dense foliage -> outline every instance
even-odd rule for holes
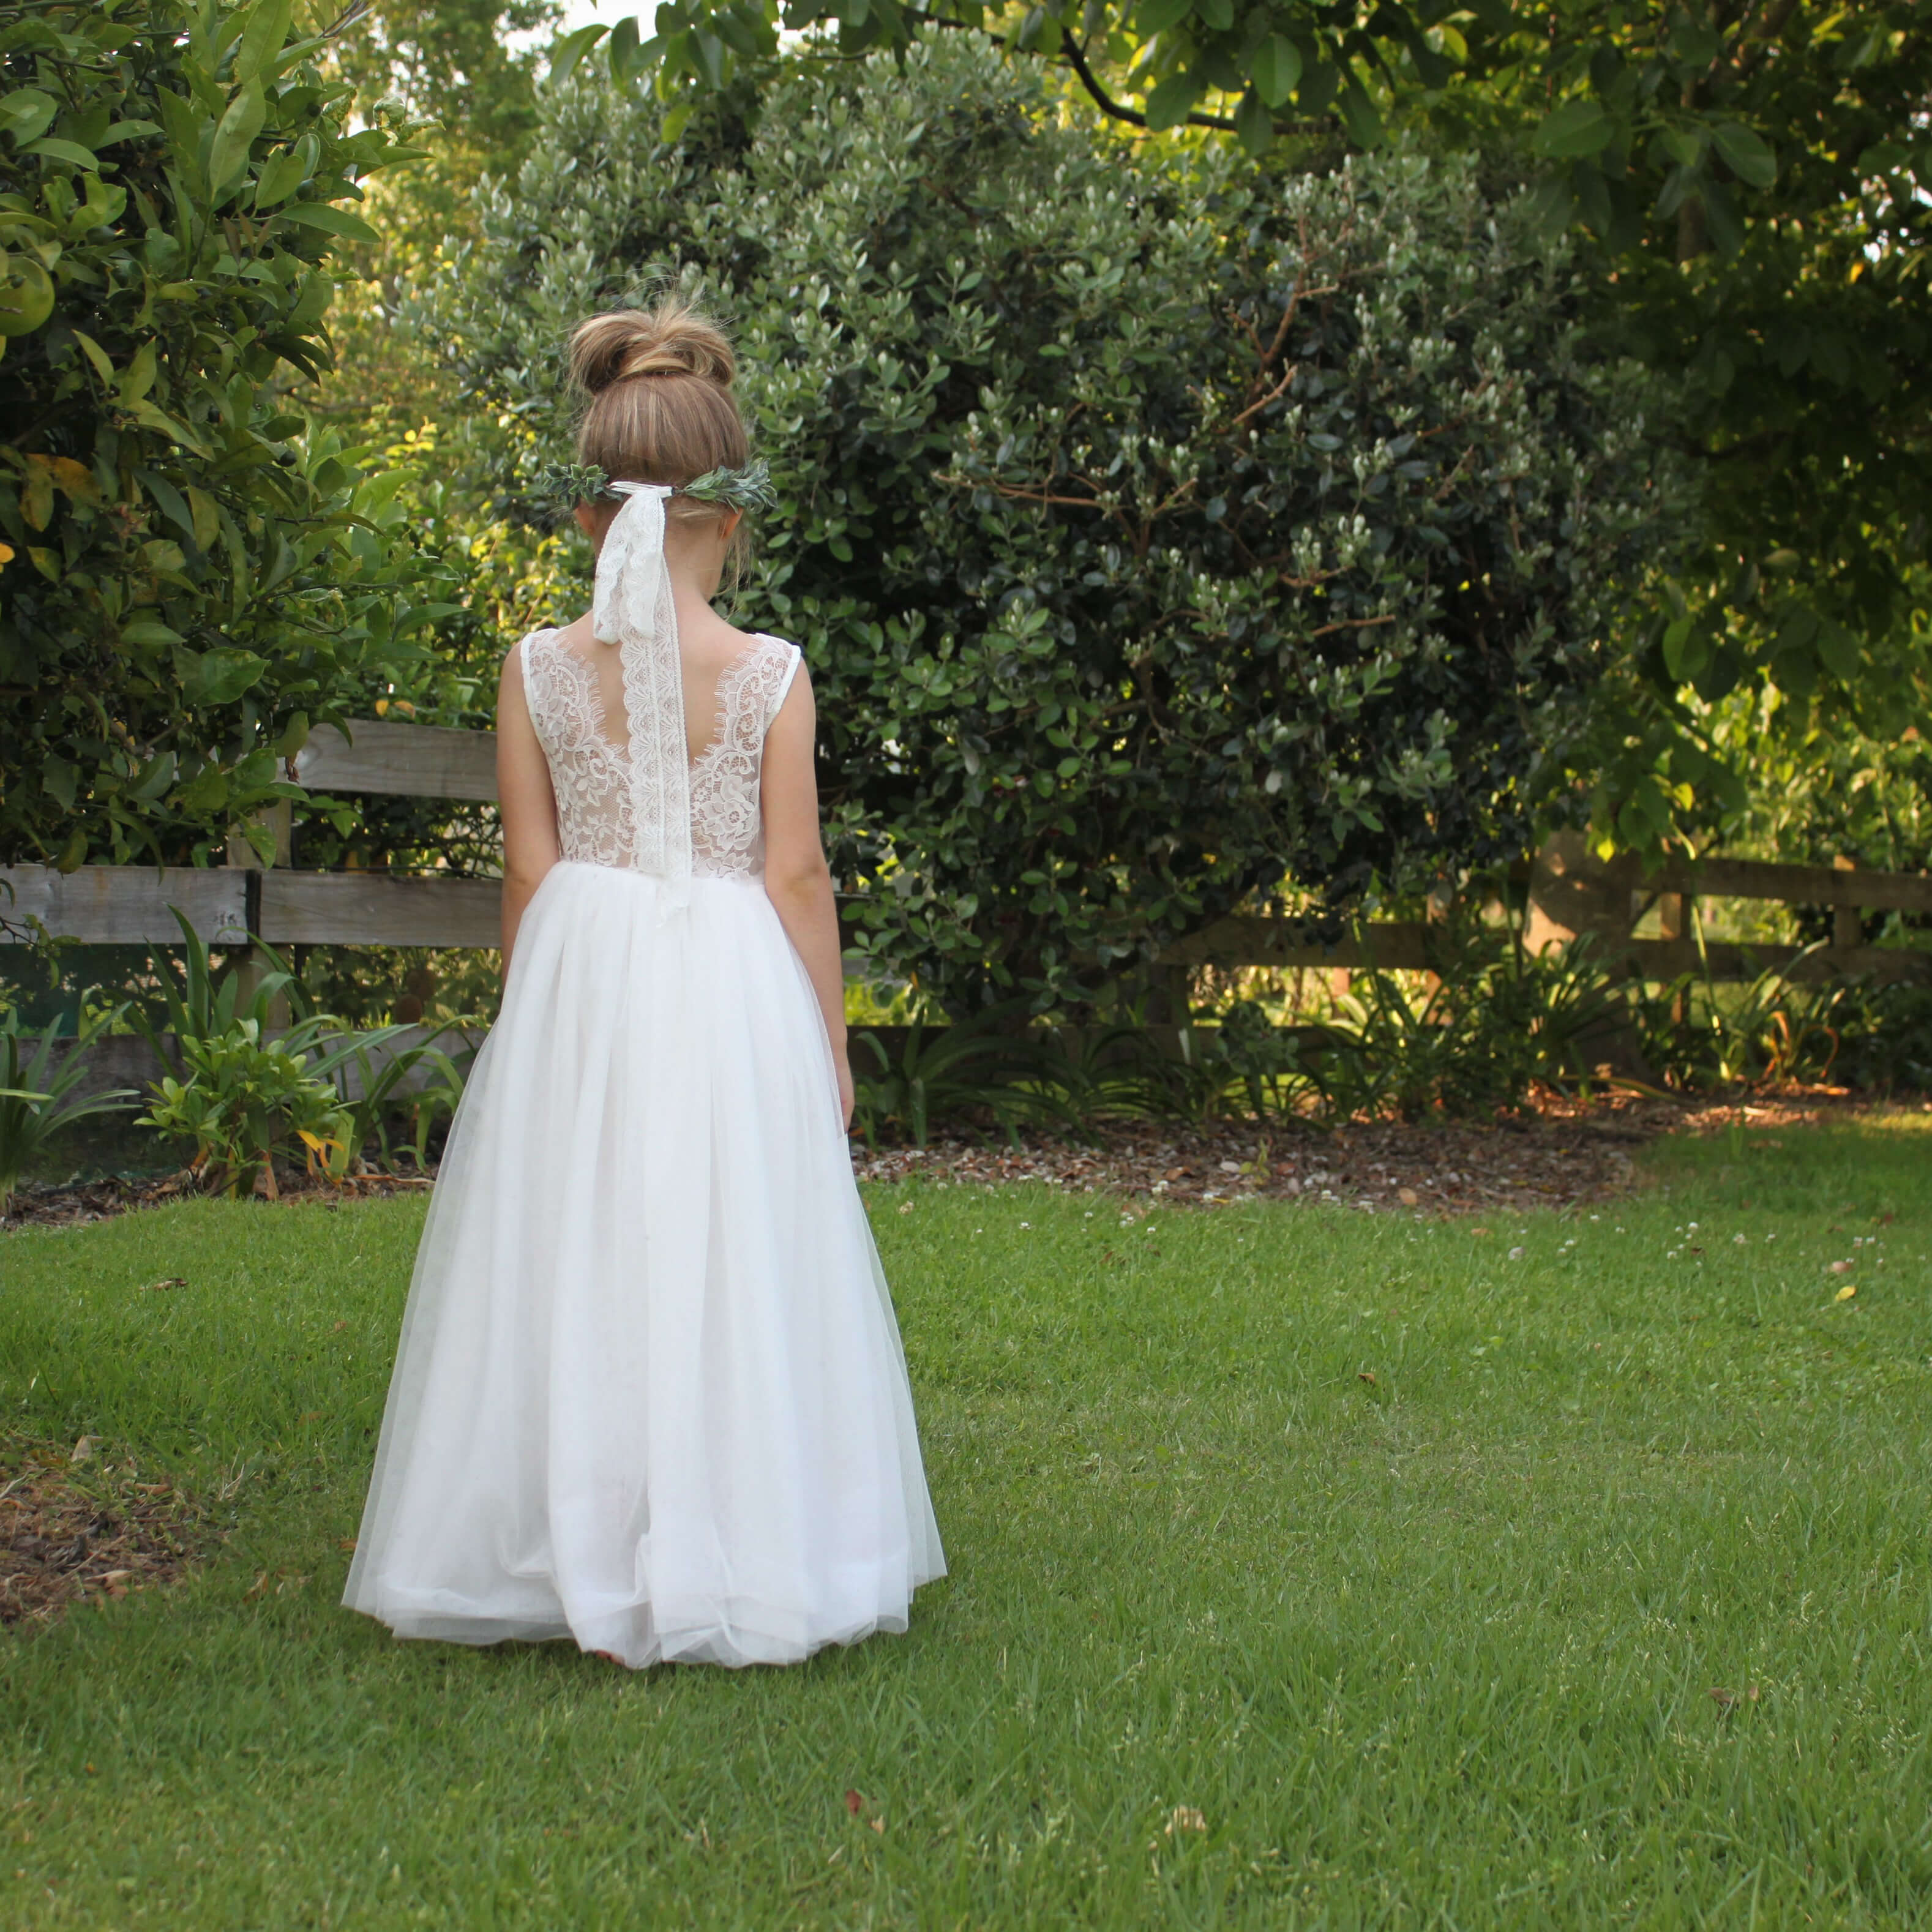
[[[1932,19],[1923,9],[1889,4],[1692,16],[1648,8],[1579,9],[1568,54],[1577,140],[1603,144],[1570,161],[1567,188],[1615,256],[1616,281],[1604,284],[1607,328],[1653,364],[1684,372],[1684,433],[1704,468],[1702,542],[1664,590],[1630,664],[1628,703],[1609,703],[1579,767],[1604,828],[1638,845],[1676,826],[1708,832],[1742,830],[1767,770],[1862,736],[1883,744],[1932,729],[1932,584],[1925,542],[1932,512],[1932,307],[1926,286],[1932,160],[1924,111],[1932,92]],[[1707,728],[1708,708],[1736,692],[1762,728],[1749,737]],[[1629,150],[1609,141],[1611,107],[1647,122],[1648,140]],[[1721,138],[1725,127],[1761,130],[1763,152]],[[1724,179],[1698,188],[1688,164],[1700,156]],[[1892,842],[1874,824],[1877,846],[1850,845],[1873,863]],[[1684,117],[1679,100],[1718,125],[1720,139]],[[1647,235],[1646,204],[1669,222]]]
[[[233,8],[210,0],[90,0],[88,4],[0,4],[0,244],[5,249],[0,359],[0,857],[59,862],[204,854],[231,824],[282,791],[278,756],[298,746],[311,720],[359,710],[371,677],[422,654],[410,638],[433,614],[410,596],[420,568],[388,506],[400,476],[365,478],[338,436],[311,436],[286,388],[328,367],[329,254],[344,239],[373,236],[351,208],[362,177],[408,152],[381,125],[346,130],[347,90],[324,85],[315,64],[322,43],[295,38],[289,0]]]
[[[698,274],[737,319],[756,432],[781,490],[749,614],[806,644],[825,718],[824,784],[836,860],[872,945],[957,1004],[1016,988],[1043,1000],[1094,982],[1288,875],[1339,898],[1520,848],[1540,766],[1604,665],[1610,588],[1671,539],[1676,506],[1651,426],[1655,398],[1630,368],[1588,357],[1576,321],[1580,280],[1564,250],[1538,244],[1525,200],[1463,164],[1404,156],[1281,182],[1226,148],[1148,148],[1046,113],[1036,80],[960,46],[920,52],[901,71],[796,76],[766,100],[754,129],[721,112],[664,142],[656,108],[599,84],[554,93],[533,160],[484,208],[484,242],[459,255],[422,316],[467,382],[481,460],[527,466],[562,449],[557,347],[569,321],[667,262]]]
[[[1300,160],[1384,143],[1392,129],[1420,126],[1457,149],[1513,148],[1537,173],[1538,218],[1588,236],[1606,337],[1667,374],[1683,391],[1679,434],[1706,468],[1702,542],[1646,610],[1569,776],[1603,836],[1636,848],[1740,832],[1756,770],[1816,736],[1932,729],[1925,532],[1932,514],[1932,307],[1925,290],[1932,211],[1932,14],[1912,0],[1568,0],[1334,7],[1281,0],[1054,0],[1022,10],[947,0],[914,9],[804,0],[679,0],[656,9],[654,34],[632,22],[588,26],[559,44],[555,71],[593,56],[624,78],[646,74],[678,115],[709,90],[771,86],[778,25],[798,31],[787,58],[844,58],[868,47],[905,48],[938,28],[994,36],[1018,59],[1050,65],[1117,118],[1159,129],[1187,122],[1227,130],[1258,153],[1286,134]],[[1701,729],[1701,706],[1738,686],[1768,695],[1766,737],[1746,750]]]

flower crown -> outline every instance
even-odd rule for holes
[[[717,467],[684,484],[672,486],[672,494],[742,512],[770,507],[776,501],[766,463],[758,459],[741,468]],[[539,500],[556,506],[560,518],[577,504],[616,499],[608,474],[597,466],[575,464],[545,464],[535,478],[534,490]]]

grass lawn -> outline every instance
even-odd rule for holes
[[[904,1186],[869,1203],[898,1298],[952,1578],[921,1595],[912,1630],[782,1672],[673,1670],[629,1676],[562,1646],[482,1652],[404,1644],[338,1608],[422,1208],[416,1202],[296,1208],[201,1202],[0,1243],[0,1402],[16,1434],[101,1443],[232,1502],[230,1539],[196,1576],[0,1641],[0,1922],[25,1927],[909,1928],[1906,1924],[1931,1923],[1932,1114],[1663,1147],[1647,1193],[1596,1213],[1472,1226],[1267,1204],[1123,1219],[1110,1198]]]

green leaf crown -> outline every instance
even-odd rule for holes
[[[682,485],[673,486],[673,494],[742,512],[770,508],[776,500],[766,463],[758,459],[740,469],[721,466]],[[606,472],[596,466],[572,463],[546,464],[535,478],[534,491],[540,500],[556,506],[560,516],[576,504],[614,500],[618,495]]]

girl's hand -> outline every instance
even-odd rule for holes
[[[843,1125],[849,1132],[855,1105],[854,1084],[848,1054],[842,1046],[836,1052],[835,1060]]]

